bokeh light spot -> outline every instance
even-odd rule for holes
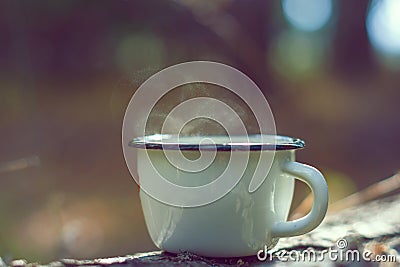
[[[368,35],[371,42],[375,49],[377,49],[380,53],[400,56],[400,1],[396,0],[382,0],[380,1],[372,1],[370,8],[368,12],[366,23]]]
[[[328,22],[332,15],[332,0],[283,0],[282,5],[284,14],[287,20],[296,28],[303,31],[315,31],[320,29],[325,26]]]

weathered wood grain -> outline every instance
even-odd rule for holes
[[[337,240],[345,240],[347,244],[343,251],[356,249],[362,251],[367,248],[372,254],[371,259],[376,255],[393,255],[397,258],[397,262],[388,262],[382,263],[361,261],[332,261],[327,257],[322,261],[315,262],[311,261],[301,263],[302,266],[400,266],[400,194],[394,196],[347,209],[340,212],[329,214],[324,221],[318,228],[303,236],[281,239],[272,252],[275,256],[262,262],[255,257],[229,258],[206,258],[188,252],[184,252],[177,255],[159,251],[142,253],[120,257],[86,260],[65,259],[47,264],[43,266],[54,267],[100,266],[109,267],[123,266],[127,267],[136,266],[280,266],[284,264],[299,265],[288,256],[277,257],[276,254],[288,254],[292,251],[303,251],[307,249],[312,249],[320,256],[323,250],[332,249],[337,249]],[[22,260],[12,261],[11,266],[42,266],[34,263],[27,263]],[[5,264],[0,259],[0,267]]]

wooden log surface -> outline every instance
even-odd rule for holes
[[[37,266],[62,267],[91,266],[118,267],[123,266],[127,267],[134,266],[280,266],[290,264],[296,267],[301,261],[301,266],[400,266],[400,194],[391,197],[371,202],[328,215],[320,226],[311,232],[302,236],[289,238],[282,238],[278,244],[271,252],[265,261],[260,261],[257,257],[225,258],[208,258],[185,252],[176,255],[160,251],[141,253],[119,257],[97,259],[91,260],[64,259],[44,265],[18,260],[11,262],[10,266]],[[326,253],[322,261],[322,254],[330,249],[340,252],[342,256],[349,250],[356,250],[360,252],[360,259],[342,257],[337,253],[338,259],[330,258]],[[295,259],[296,253],[306,250],[316,252],[317,258],[311,259]],[[362,253],[367,250],[370,261],[365,261],[362,257]],[[0,257],[0,267],[6,266]],[[391,261],[381,262],[373,261],[385,259]],[[338,248],[347,245],[342,249]]]

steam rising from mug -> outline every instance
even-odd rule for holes
[[[153,75],[140,86],[129,102],[124,118],[122,130],[122,144],[125,160],[129,170],[135,180],[139,185],[139,177],[137,171],[137,149],[128,148],[129,142],[136,137],[142,137],[146,135],[146,129],[150,114],[160,99],[169,92],[178,86],[199,82],[217,85],[229,90],[241,98],[251,110],[258,124],[262,140],[264,135],[275,135],[276,131],[273,115],[268,103],[261,91],[251,79],[241,72],[231,67],[220,63],[204,61],[195,61],[178,64],[167,68]],[[194,207],[212,203],[227,194],[240,180],[246,168],[250,154],[250,148],[245,151],[247,160],[243,162],[243,155],[239,157],[232,152],[229,161],[224,172],[207,184],[198,186],[183,186],[172,183],[157,170],[157,166],[152,166],[152,175],[140,178],[140,186],[142,190],[157,200],[170,205],[184,207]],[[201,118],[215,121],[225,129],[229,138],[235,135],[248,136],[246,124],[234,110],[234,109],[221,100],[208,97],[196,97],[187,100],[174,107],[166,117],[162,127],[161,134],[175,134],[179,136],[184,126],[193,120]],[[181,153],[167,149],[162,150],[170,164],[183,171],[197,173],[209,167],[215,159],[217,148],[209,149],[202,151],[200,145],[200,157],[195,160],[189,160]],[[270,170],[274,157],[274,153],[261,153],[252,179],[249,186],[249,192],[254,192],[262,183]],[[199,142],[214,143],[212,136],[204,136]],[[147,152],[147,158],[151,163],[151,158]],[[273,137],[268,143],[275,142]]]

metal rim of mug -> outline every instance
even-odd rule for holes
[[[278,135],[263,135],[263,136],[275,138],[275,143],[261,142],[239,142],[221,143],[211,144],[203,143],[199,144],[195,143],[190,143],[168,142],[166,141],[178,137],[178,135],[160,134],[156,134],[135,138],[129,142],[129,146],[142,149],[169,150],[179,150],[188,151],[201,150],[208,151],[206,150],[229,151],[248,151],[275,150],[279,151],[284,150],[293,150],[305,148],[305,143],[303,140],[286,136]],[[219,137],[228,137],[230,136],[218,135],[200,136],[203,137],[208,138]],[[253,137],[254,138],[262,136],[258,134],[254,134],[252,135],[248,135],[249,138]],[[192,136],[182,136],[185,137],[194,137]]]

